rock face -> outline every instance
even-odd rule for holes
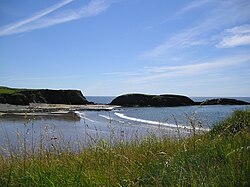
[[[195,103],[194,101],[189,98],[185,96],[177,95],[155,95],[135,94],[125,94],[127,95],[123,95],[119,96],[113,100],[110,104],[113,105],[117,105],[129,107],[132,106],[140,106],[144,107],[149,106],[161,107],[176,106],[183,106],[194,105]]]
[[[12,94],[0,94],[0,103],[4,103],[18,105],[29,105],[29,103],[38,103],[57,104],[70,104],[74,105],[78,104],[81,105],[86,104],[90,104],[82,94],[81,91],[75,90],[54,90],[42,89],[40,90],[31,90],[19,91]]]
[[[224,98],[219,98],[217,99],[210,99],[205,101],[200,104],[203,105],[247,105],[250,104],[244,101],[234,99]]]

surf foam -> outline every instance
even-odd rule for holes
[[[125,119],[137,122],[146,123],[146,124],[161,126],[173,128],[177,128],[193,130],[193,127],[189,126],[182,125],[178,125],[178,126],[175,124],[166,123],[154,121],[141,119],[127,116],[121,113],[119,113],[115,112],[114,114],[119,117]],[[195,127],[195,130],[209,131],[211,129],[205,128]]]

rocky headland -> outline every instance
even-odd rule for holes
[[[195,103],[193,100],[185,96],[177,95],[154,95],[136,94],[125,94],[127,95],[122,95],[115,98],[110,104],[111,105],[118,105],[127,107],[136,106],[146,107],[149,106],[159,107],[176,106],[185,106],[194,105]]]
[[[76,105],[80,105],[91,104],[91,103],[87,101],[87,100],[79,90],[56,90],[42,89],[38,89],[36,90],[17,90],[13,92],[0,94],[0,103],[6,104],[19,105],[28,105],[31,103],[37,103],[56,104],[63,104]]]
[[[248,103],[244,101],[234,99],[224,98],[211,99],[200,102],[196,102],[194,101],[190,98],[186,96],[178,95],[156,95],[136,94],[127,94],[116,97],[110,104],[111,105],[117,105],[127,107],[137,107],[135,106],[142,107],[163,107],[182,106],[203,105],[249,105],[250,103]]]
[[[0,87],[0,116],[8,117],[12,117],[41,116],[65,117],[80,116],[71,114],[76,114],[75,111],[88,110],[100,111],[105,110],[111,110],[117,106],[101,105],[97,105],[93,103],[88,101],[79,90],[62,90],[40,89],[20,89],[4,87]]]

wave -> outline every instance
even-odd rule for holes
[[[104,116],[106,115],[99,114],[99,116],[105,119],[112,121],[114,121],[124,124],[125,122],[120,120],[116,120],[109,116]]]
[[[114,114],[119,117],[125,119],[137,122],[146,123],[146,124],[161,126],[173,128],[177,128],[193,130],[193,127],[184,125],[179,125],[167,123],[160,122],[148,120],[141,119],[127,116],[121,113],[119,113],[115,112]],[[210,130],[209,128],[195,127],[195,130],[209,131]]]
[[[114,119],[109,116],[107,116],[100,114],[99,115],[99,116],[104,118],[108,120],[112,120]]]
[[[81,118],[85,120],[86,120],[93,122],[97,122],[93,120],[86,117],[85,114],[78,111],[74,111],[75,114]]]

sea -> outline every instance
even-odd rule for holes
[[[80,117],[75,119],[59,117],[33,117],[29,118],[19,117],[4,118],[0,117],[0,151],[4,154],[11,151],[22,152],[19,145],[34,150],[35,145],[43,146],[47,149],[51,149],[56,147],[65,148],[71,147],[74,151],[84,146],[92,146],[104,141],[110,144],[114,144],[122,142],[136,141],[140,141],[150,136],[174,138],[181,138],[189,136],[195,133],[204,133],[210,130],[214,125],[228,117],[236,110],[243,110],[250,109],[250,105],[211,105],[209,106],[190,106],[168,107],[121,107],[108,111],[76,111],[76,114]],[[116,97],[110,96],[86,96],[87,100],[100,104],[108,104]],[[217,97],[193,97],[193,101],[201,101]],[[234,99],[239,99],[250,103],[250,97],[231,97]]]

